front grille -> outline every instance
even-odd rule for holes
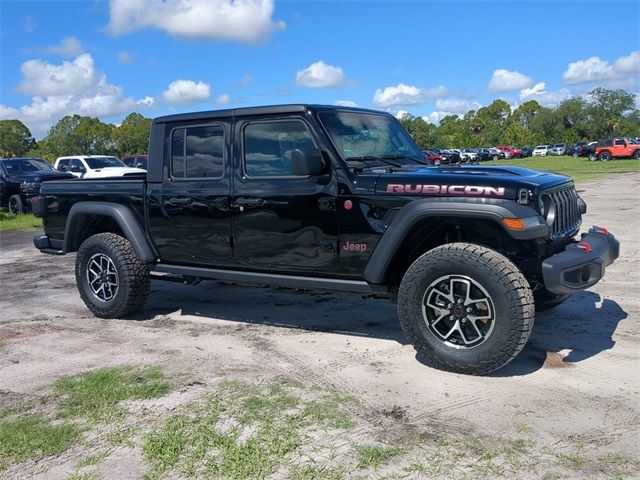
[[[578,203],[578,196],[575,187],[572,183],[571,185],[552,189],[543,193],[542,196],[545,207],[544,215],[550,228],[550,235],[552,240],[559,239],[574,232],[581,225],[581,215]]]

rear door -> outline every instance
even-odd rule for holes
[[[252,268],[312,273],[319,269],[329,268],[337,264],[337,220],[335,210],[337,187],[334,177],[329,174],[316,178],[293,175],[291,151],[313,147],[320,148],[320,142],[304,118],[288,116],[282,119],[272,118],[261,120],[254,117],[237,118],[234,128],[234,157],[236,161],[233,198],[234,215],[233,228],[235,261]]]
[[[165,152],[163,182],[149,184],[149,220],[151,236],[163,260],[170,263],[193,263],[211,266],[225,263],[232,257],[231,236],[231,221],[229,215],[229,205],[231,189],[229,153],[230,121],[215,120],[210,122],[188,123],[167,125],[165,132]]]

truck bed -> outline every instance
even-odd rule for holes
[[[128,206],[134,213],[142,225],[146,225],[144,197],[146,190],[146,180],[140,177],[132,178],[124,178],[119,177],[103,179],[82,179],[51,181],[43,183],[41,189],[41,195],[45,198],[46,206],[46,214],[44,218],[44,229],[52,240],[63,240],[67,218],[73,205],[79,202],[87,202],[96,201],[116,203]]]

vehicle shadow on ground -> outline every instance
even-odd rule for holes
[[[316,293],[292,290],[237,286],[214,282],[203,282],[195,287],[157,282],[152,284],[152,293],[145,309],[130,318],[142,321],[150,321],[160,315],[168,315],[178,310],[185,315],[276,327],[391,340],[403,345],[408,343],[397,320],[395,305],[385,299],[362,299],[360,295],[328,293]]]
[[[575,294],[562,304],[554,309],[536,314],[533,332],[522,352],[509,364],[491,375],[498,377],[516,376],[529,374],[541,368],[563,368],[590,358],[613,347],[615,343],[612,337],[620,322],[629,316],[618,303],[592,292],[587,291]],[[571,351],[563,358],[556,353],[567,350]]]

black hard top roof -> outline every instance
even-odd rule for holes
[[[351,107],[347,107],[332,105],[292,104],[280,105],[249,107],[207,111],[169,115],[155,118],[153,123],[163,123],[177,121],[182,121],[201,120],[215,118],[222,118],[240,116],[265,115],[276,114],[299,113],[303,113],[307,111],[345,111],[364,112],[382,114],[387,114],[389,113],[374,110]]]

